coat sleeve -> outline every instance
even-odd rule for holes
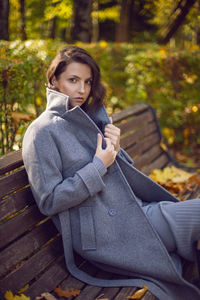
[[[95,156],[94,159],[79,170],[71,177],[63,178],[62,173],[62,163],[59,151],[48,131],[44,133],[40,136],[40,134],[35,134],[32,130],[27,130],[23,142],[22,153],[24,162],[32,192],[39,208],[42,213],[49,216],[59,213],[72,207],[78,205],[83,201],[101,191],[104,189],[105,185],[102,178],[107,171],[106,167],[100,159]]]

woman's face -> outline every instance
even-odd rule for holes
[[[72,108],[76,106],[81,106],[87,99],[89,95],[91,90],[92,78],[92,72],[90,67],[86,64],[75,62],[73,62],[69,64],[64,72],[60,74],[59,78],[57,80],[54,78],[53,82],[56,87],[59,91],[60,92],[65,94],[69,96],[70,106]]]

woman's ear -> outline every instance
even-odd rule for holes
[[[51,81],[52,86],[55,87],[57,86],[57,83],[55,75],[54,75]]]

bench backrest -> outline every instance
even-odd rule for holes
[[[8,289],[15,293],[25,287],[25,294],[34,298],[45,291],[50,291],[67,277],[69,274],[65,267],[61,237],[50,219],[43,216],[38,210],[35,203],[29,186],[26,172],[24,168],[20,150],[9,154],[0,158],[0,265],[0,291],[3,295]],[[150,106],[143,103],[140,103],[118,113],[113,115],[113,120],[121,129],[122,138],[121,145],[135,160],[135,166],[147,173],[154,168],[160,168],[166,165],[169,161],[168,155],[160,146],[161,136],[156,117]]]
[[[163,146],[162,137],[160,127],[154,109],[149,105],[145,103],[138,103],[118,113],[117,113],[112,116],[114,124],[118,126],[121,130],[121,139],[120,143],[122,148],[127,151],[129,155],[133,158],[135,167],[137,168],[146,174],[149,175],[152,170],[156,168],[162,168],[171,163],[171,159],[170,155]]]

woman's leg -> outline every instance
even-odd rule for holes
[[[192,199],[194,200],[189,200],[181,202],[175,203],[164,202],[160,202],[160,206],[161,212],[164,218],[168,224],[172,233],[176,246],[176,251],[179,255],[188,260],[194,260],[195,256],[195,242],[197,242],[200,237],[200,199]]]
[[[154,202],[143,206],[143,209],[146,215],[150,221],[152,225],[158,234],[165,246],[169,253],[170,252],[174,252],[176,249],[176,243],[172,232],[167,220],[163,216],[160,203]],[[164,202],[170,204],[173,202]]]
[[[176,251],[179,255],[188,260],[195,260],[195,242],[199,241],[199,250],[200,248],[200,199],[194,199],[175,203],[169,202],[150,203],[143,208],[148,218],[150,219],[151,223],[159,235],[164,244],[169,252],[173,252]]]

